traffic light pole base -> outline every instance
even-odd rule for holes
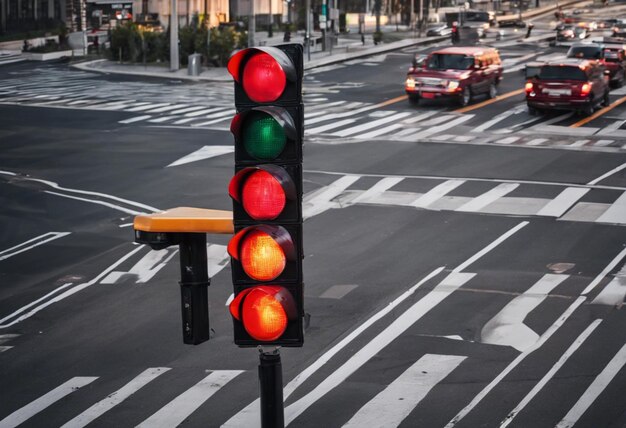
[[[278,347],[271,351],[266,351],[259,347],[260,355],[259,372],[260,394],[261,418],[261,428],[284,428],[284,422],[283,393],[282,376],[282,366]]]

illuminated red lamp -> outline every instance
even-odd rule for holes
[[[227,68],[234,80],[242,85],[245,93],[252,101],[260,103],[270,103],[279,99],[287,86],[287,80],[296,81],[296,70],[288,56],[282,51],[274,47],[256,47],[242,50],[234,54],[229,60]]]
[[[295,260],[296,254],[293,241],[288,231],[281,226],[264,225],[246,227],[235,234],[229,243],[227,248],[230,255],[241,263],[242,269],[252,279],[258,281],[271,281],[279,277],[284,272],[288,260]]]
[[[289,321],[297,318],[297,311],[294,298],[284,287],[268,285],[248,288],[239,293],[229,305],[229,309],[233,317],[242,323],[246,331],[253,339],[266,342],[274,341],[280,338],[287,328]]]
[[[245,168],[236,173],[229,184],[229,194],[233,199],[241,204],[248,215],[253,219],[259,221],[273,220],[279,217],[286,205],[288,200],[296,200],[296,187],[288,173],[281,167],[274,165],[260,165],[258,166]]]

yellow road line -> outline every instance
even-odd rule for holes
[[[480,103],[467,106],[453,111],[459,113],[463,113],[477,109],[505,99],[522,93],[524,92],[524,88],[520,89],[496,96],[495,98],[484,101]]]
[[[626,102],[626,96],[617,100],[608,106],[601,109],[597,111],[593,114],[569,126],[574,128],[583,126],[584,125],[600,116],[613,109],[622,103]]]
[[[403,95],[386,101],[376,105],[375,107],[382,107],[399,102],[409,99],[407,95]]]

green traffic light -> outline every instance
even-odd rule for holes
[[[285,147],[286,139],[283,127],[269,114],[259,111],[252,111],[247,116],[243,128],[243,136],[244,146],[249,155],[260,160],[272,160],[278,157]]]

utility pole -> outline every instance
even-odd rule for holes
[[[248,47],[255,47],[255,29],[256,25],[255,18],[255,0],[250,0],[250,13],[248,23]]]
[[[273,28],[272,5],[272,0],[269,0],[269,20],[268,37],[273,37]]]
[[[175,71],[179,70],[179,60],[178,37],[178,19],[177,0],[171,0],[170,23],[170,71]]]
[[[306,48],[308,60],[309,62],[311,59],[311,51],[310,53],[311,45],[311,39],[310,41],[311,35],[311,0],[306,0],[306,31],[305,38]]]

